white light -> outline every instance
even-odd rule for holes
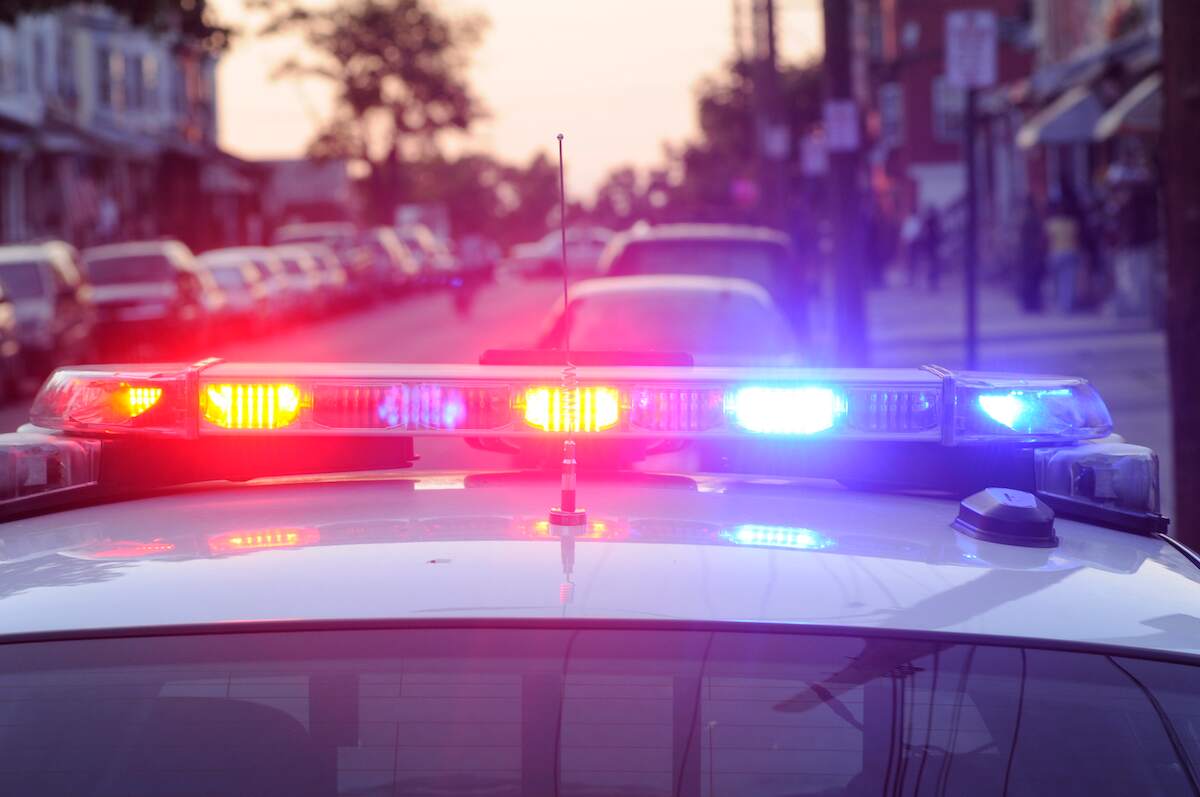
[[[739,426],[751,432],[764,434],[807,435],[816,433],[832,428],[837,415],[845,409],[832,389],[821,387],[745,387],[736,391],[727,402],[727,409]]]

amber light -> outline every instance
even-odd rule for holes
[[[147,541],[139,541],[119,540],[108,543],[105,547],[91,550],[86,552],[90,558],[103,559],[132,559],[156,556],[174,552],[175,547],[173,543],[158,539]]]
[[[313,528],[275,528],[258,530],[229,532],[210,537],[208,543],[211,553],[232,553],[250,551],[300,547],[319,543],[319,531]]]
[[[118,411],[130,418],[136,418],[155,406],[161,398],[163,391],[161,387],[141,386],[135,386],[123,384],[120,389],[115,395]]]
[[[572,395],[560,388],[536,387],[524,391],[523,419],[531,426],[550,432],[590,432],[601,431],[615,426],[619,419],[620,398],[618,390],[611,387],[590,387],[576,388]]]
[[[300,390],[295,384],[216,384],[206,386],[201,398],[203,418],[216,426],[227,429],[243,429],[266,430],[286,427],[297,419],[302,405]]]

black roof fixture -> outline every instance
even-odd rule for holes
[[[953,521],[952,526],[966,535],[982,541],[1023,547],[1046,548],[1056,547],[1059,541],[1054,529],[1054,510],[1032,493],[1006,488],[989,487],[962,500],[957,518]]]

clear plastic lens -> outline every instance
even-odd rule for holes
[[[77,438],[70,438],[31,433],[4,434],[4,443],[0,447],[0,503],[32,496],[94,485],[99,478],[100,441]]]
[[[919,432],[935,429],[941,421],[940,389],[853,388],[847,391],[847,426],[857,431],[871,433],[882,432]]]
[[[959,392],[960,432],[964,438],[1020,437],[1032,440],[1055,440],[1070,441],[1102,438],[1112,433],[1112,421],[1106,406],[1096,391],[1085,383],[1066,385],[1035,385],[988,389],[971,388]]]
[[[313,390],[313,422],[319,426],[334,429],[386,429],[417,430],[494,429],[506,425],[511,419],[508,389],[494,387],[465,387],[431,384],[392,384],[388,385],[345,386],[338,385],[318,386]]]
[[[135,432],[148,435],[182,435],[184,431],[187,412],[183,379],[178,375],[115,369],[111,372],[89,371],[57,371],[49,378],[37,395],[30,412],[32,424],[43,428],[102,433]]]
[[[658,431],[705,431],[718,428],[724,423],[724,403],[725,391],[721,389],[655,388],[644,388],[631,391],[630,410],[630,423],[634,428]]]
[[[1131,511],[1160,512],[1160,499],[1158,458],[1154,451],[1145,447],[1122,443],[1098,443],[1072,447],[1038,449],[1035,457],[1038,492],[1085,500],[1091,503],[1113,506]]]

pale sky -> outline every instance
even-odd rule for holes
[[[492,114],[472,134],[466,148],[492,152],[505,159],[524,160],[540,150],[552,151],[558,131],[566,135],[569,191],[590,192],[609,169],[627,163],[645,167],[660,161],[663,141],[681,142],[695,131],[695,89],[701,76],[718,71],[733,52],[733,0],[442,0],[438,5],[450,14],[481,10],[492,22],[473,58],[469,80]],[[221,19],[248,31],[223,58],[218,71],[220,143],[234,153],[250,158],[301,156],[319,121],[330,113],[333,88],[323,81],[271,80],[272,68],[303,44],[296,39],[253,37],[256,21],[243,10],[243,0],[209,0]],[[777,0],[781,57],[793,61],[819,53],[822,39],[820,0]]]

